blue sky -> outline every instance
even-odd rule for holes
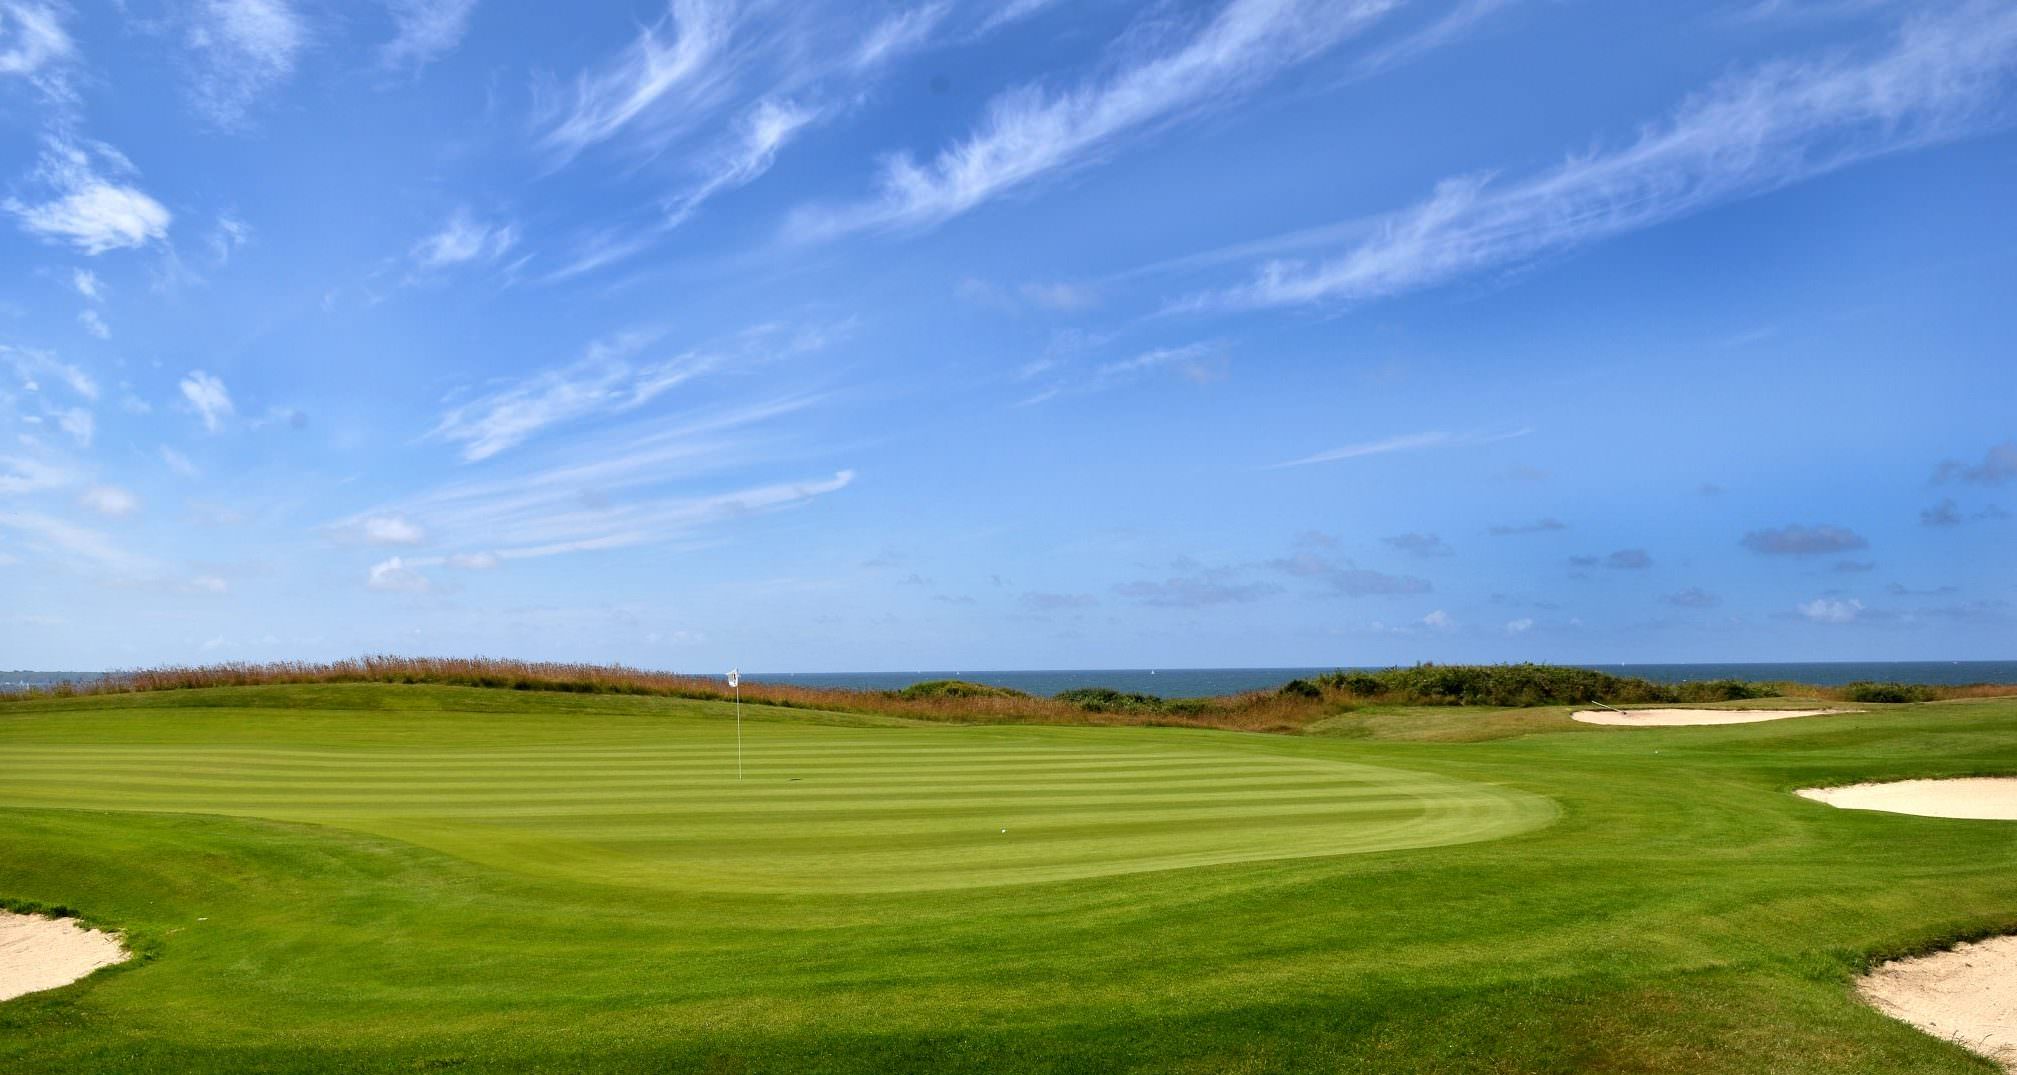
[[[618,661],[683,670],[1295,665],[1457,660],[1999,659],[2017,656],[2017,213],[2017,8],[2005,3],[1754,0],[1679,6],[1531,0],[1246,0],[1138,5],[1099,1],[508,5],[483,0],[0,2],[0,667],[87,668],[403,652]]]

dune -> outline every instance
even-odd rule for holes
[[[103,967],[123,962],[130,955],[114,935],[84,928],[72,919],[57,919],[0,911],[0,1001],[69,984]]]

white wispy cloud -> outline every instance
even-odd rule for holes
[[[0,512],[0,528],[17,532],[34,551],[62,561],[103,581],[127,581],[151,577],[160,574],[160,566],[149,557],[127,551],[105,534],[36,512]]]
[[[160,457],[169,468],[186,478],[195,478],[200,476],[200,469],[182,453],[169,446],[161,446],[159,450]]]
[[[59,72],[75,55],[74,44],[63,26],[63,10],[48,3],[20,2],[0,2],[0,77],[18,77],[26,79],[52,98],[69,97],[68,87]]]
[[[667,226],[675,226],[685,220],[704,202],[718,193],[747,185],[769,170],[783,147],[818,117],[817,110],[786,100],[760,100],[741,120],[731,145],[716,154],[710,173],[691,189],[675,198],[668,209]]]
[[[227,264],[234,253],[252,240],[252,227],[231,213],[227,212],[219,215],[207,239],[212,259],[219,266]]]
[[[19,221],[24,230],[46,240],[66,242],[86,254],[95,255],[114,249],[140,247],[165,238],[173,216],[160,202],[131,184],[138,172],[122,153],[103,143],[52,134],[47,136],[31,181],[44,191],[34,202],[11,196],[0,204]]]
[[[49,414],[60,430],[71,437],[79,447],[90,447],[95,435],[95,417],[89,410],[81,407],[52,409]]]
[[[43,378],[53,378],[63,383],[70,391],[87,400],[96,401],[100,395],[99,386],[89,374],[77,366],[62,362],[46,352],[0,345],[0,357],[4,357],[13,369],[23,390],[30,392],[41,392]]]
[[[379,65],[390,70],[416,70],[452,51],[461,43],[477,4],[477,0],[386,0],[394,25],[394,37],[379,48]]]
[[[366,584],[370,589],[383,592],[406,593],[426,592],[430,587],[429,580],[400,557],[395,556],[371,566],[367,574]]]
[[[624,412],[643,405],[665,391],[712,368],[718,360],[712,355],[692,352],[641,362],[635,358],[658,338],[657,332],[630,332],[591,344],[582,358],[566,367],[550,370],[450,409],[429,435],[462,445],[460,456],[468,463],[488,458],[516,445],[547,427],[598,413]]]
[[[77,319],[86,332],[95,337],[102,340],[109,339],[111,335],[111,330],[96,310],[88,308],[79,313]]]
[[[382,545],[418,545],[425,541],[425,531],[419,526],[400,515],[377,515],[368,517],[363,522],[361,530],[363,539],[368,543]]]
[[[1453,8],[1421,28],[1363,57],[1354,67],[1354,78],[1365,78],[1415,59],[1426,53],[1448,45],[1464,36],[1489,17],[1514,6],[1519,0],[1463,0]]]
[[[816,329],[791,332],[776,326],[760,326],[719,347],[685,350],[660,357],[646,357],[663,334],[656,330],[631,330],[592,342],[576,362],[528,377],[449,408],[428,436],[461,445],[460,455],[465,462],[484,460],[519,444],[546,428],[596,415],[619,415],[643,407],[668,391],[734,361],[738,365],[759,364],[825,348],[833,334]]]
[[[87,488],[79,498],[79,504],[107,518],[124,518],[134,514],[140,509],[140,501],[132,492],[116,486],[100,485]]]
[[[1372,441],[1354,443],[1296,459],[1270,465],[1267,469],[1293,467],[1431,448],[1484,444],[1526,436],[1534,432],[1530,427],[1515,430],[1496,432],[1475,431],[1466,433],[1454,433],[1446,431],[1431,431],[1403,434]]]
[[[477,220],[467,208],[458,208],[450,216],[441,229],[416,243],[411,252],[414,262],[423,270],[437,270],[474,261],[494,262],[518,243],[518,230],[513,224]]]
[[[1822,597],[1807,602],[1799,603],[1796,607],[1799,614],[1809,620],[1820,623],[1841,624],[1855,621],[1866,608],[1860,600]]]
[[[976,36],[984,35],[1004,26],[1030,18],[1057,4],[1058,0],[1006,0],[981,25],[976,32]]]
[[[185,400],[196,410],[208,432],[216,433],[221,427],[222,421],[236,412],[227,388],[219,378],[199,370],[191,372],[180,381],[179,388]]]
[[[1242,308],[1363,301],[1438,284],[1480,270],[1516,264],[1652,226],[1729,201],[1768,192],[1877,156],[1932,145],[2003,125],[2010,121],[2011,71],[2017,64],[2017,7],[1977,3],[1911,18],[1879,54],[1772,63],[1720,82],[1683,103],[1670,119],[1649,127],[1628,147],[1573,157],[1550,171],[1510,184],[1482,174],[1444,180],[1426,201],[1381,223],[1365,238],[1325,262],[1277,261],[1264,265],[1248,284],[1194,298],[1185,308]]]
[[[714,0],[673,0],[664,19],[641,30],[630,47],[597,69],[581,73],[567,90],[538,86],[538,111],[545,120],[542,143],[566,159],[633,126],[650,126],[658,136],[688,128],[702,114],[717,106],[730,87],[732,66],[724,61],[735,19],[728,5]]]
[[[201,0],[190,11],[183,38],[193,60],[191,92],[196,109],[215,126],[227,129],[241,127],[252,107],[292,75],[298,55],[310,42],[308,23],[288,0]]]
[[[873,68],[914,50],[932,38],[933,32],[951,11],[952,4],[945,2],[933,2],[914,7],[887,17],[871,28],[852,58],[851,63],[857,70]]]
[[[539,464],[495,478],[451,483],[332,522],[323,529],[339,541],[364,532],[372,519],[398,519],[444,553],[425,557],[401,556],[398,570],[417,573],[437,566],[480,571],[513,560],[574,552],[696,540],[704,528],[801,504],[851,484],[853,471],[840,471],[829,478],[754,485],[722,491],[694,492],[694,488],[720,484],[712,475],[746,468],[759,460],[741,433],[784,419],[817,402],[817,397],[784,397],[732,408],[715,408],[669,420],[642,421],[550,450]]]
[[[59,489],[75,484],[79,479],[78,475],[69,469],[59,465],[23,456],[0,455],[0,494],[20,495]]]
[[[885,160],[878,195],[864,202],[837,208],[808,207],[794,214],[789,231],[799,238],[820,239],[865,229],[932,226],[1044,176],[1094,159],[1124,137],[1155,129],[1239,97],[1284,70],[1320,54],[1395,7],[1397,0],[1231,0],[1185,44],[1172,51],[1127,62],[1109,77],[1059,92],[1029,85],[995,97],[981,126],[922,165],[906,153]]]
[[[75,269],[72,275],[73,285],[80,295],[90,300],[97,301],[101,299],[101,284],[95,273],[86,269]]]

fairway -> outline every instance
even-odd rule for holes
[[[1098,728],[848,727],[789,720],[745,721],[744,776],[738,777],[733,724],[674,705],[649,720],[589,720],[532,728],[522,716],[463,713],[429,719],[344,710],[289,714],[280,730],[261,724],[273,711],[217,707],[184,712],[171,724],[140,710],[79,717],[10,742],[0,805],[230,815],[322,824],[398,839],[485,864],[581,882],[720,891],[847,892],[1000,885],[1246,861],[1389,850],[1492,839],[1547,823],[1554,807],[1536,795],[1416,772],[1241,748],[1223,734]]]
[[[1835,809],[1791,794],[1798,787],[2017,771],[2017,702],[1907,704],[1873,712],[1733,726],[1609,729],[1572,722],[1568,709],[1353,710],[1300,737],[1157,727],[969,726],[744,706],[745,777],[736,779],[734,710],[719,702],[435,686],[298,685],[43,699],[0,706],[0,899],[74,907],[93,924],[124,930],[139,957],[74,984],[0,1003],[0,1071],[884,1071],[1492,1073],[1574,1071],[1981,1073],[1978,1059],[1867,1007],[1851,985],[1868,961],[2017,927],[2017,825]]]

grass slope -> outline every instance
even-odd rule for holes
[[[0,1004],[0,1070],[852,1070],[1513,1072],[1517,1071],[1982,1072],[1981,1062],[1856,1004],[1845,983],[1866,958],[2017,924],[2017,826],[1833,810],[1786,794],[1798,785],[2017,770],[2017,702],[1955,702],[1759,725],[1652,730],[1573,727],[1556,711],[1445,711],[1419,737],[1480,742],[1409,742],[1410,714],[1363,712],[1299,738],[1151,728],[955,727],[746,707],[747,778],[734,780],[731,712],[719,703],[417,686],[307,685],[38,700],[0,709],[0,897],[71,906],[131,932],[146,958],[68,988]]]

